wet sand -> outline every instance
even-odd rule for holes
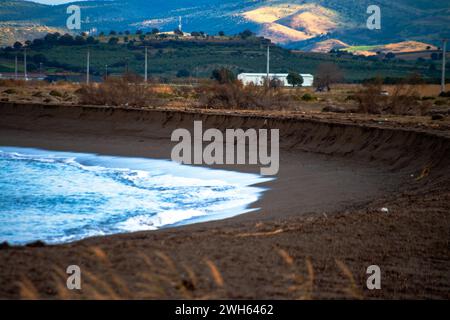
[[[275,180],[265,184],[268,190],[254,206],[257,211],[226,220],[163,230],[89,239],[69,245],[19,248],[3,247],[0,251],[0,298],[180,298],[449,298],[450,277],[449,248],[449,193],[450,141],[447,133],[413,129],[296,118],[241,116],[219,113],[196,113],[177,111],[149,111],[94,107],[21,105],[1,104],[0,109],[0,145],[17,146],[134,157],[169,158],[171,149],[170,134],[176,128],[191,128],[194,120],[202,120],[205,127],[230,128],[280,128],[280,172]],[[83,290],[77,294],[65,289],[64,269],[70,264],[78,264],[85,273]],[[371,264],[380,265],[383,275],[382,290],[370,291],[365,287],[366,269]],[[260,168],[253,166],[227,166],[222,168],[247,172],[258,172]],[[383,207],[389,208],[389,213],[380,212]]]

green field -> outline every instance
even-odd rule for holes
[[[210,77],[212,71],[217,68],[224,67],[231,69],[234,73],[249,72],[266,72],[266,48],[264,40],[256,38],[247,41],[227,40],[222,41],[212,40],[148,40],[145,44],[148,48],[149,55],[148,62],[148,71],[151,76],[169,79],[175,77],[180,70],[186,70],[194,77]],[[38,68],[40,59],[44,56],[43,66],[45,71],[74,72],[85,73],[86,57],[89,49],[91,57],[91,71],[93,75],[103,76],[108,65],[108,74],[121,74],[127,71],[144,74],[144,48],[142,44],[136,42],[134,46],[128,46],[124,43],[112,44],[101,42],[96,44],[68,45],[57,44],[36,46],[31,45],[28,50],[29,64],[28,69],[32,71]],[[384,61],[347,54],[294,53],[286,49],[275,46],[271,50],[271,72],[285,72],[296,71],[300,73],[310,73],[314,74],[319,64],[326,62],[331,62],[336,64],[342,69],[346,82],[356,82],[378,76],[395,78],[404,77],[414,73],[418,73],[428,80],[438,81],[440,75],[439,68],[430,69],[431,62],[399,61],[401,60]],[[17,53],[22,64],[23,50],[1,49],[0,54],[0,72],[12,72],[14,68],[14,57]]]

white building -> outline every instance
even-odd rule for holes
[[[242,81],[244,85],[248,85],[252,83],[256,85],[263,85],[267,75],[266,73],[242,73],[238,75],[238,80]],[[285,86],[290,86],[287,80],[288,73],[281,73],[277,74],[273,73],[269,73],[269,77],[272,81],[272,79],[278,79]],[[312,86],[314,79],[313,75],[309,74],[299,74],[303,77],[303,82],[302,86],[305,87]]]

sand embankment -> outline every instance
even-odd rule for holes
[[[0,145],[7,145],[108,154],[112,155],[169,158],[172,145],[170,135],[175,128],[192,128],[194,120],[203,120],[203,128],[269,128],[280,129],[280,171],[277,179],[266,184],[269,189],[255,206],[261,210],[227,220],[174,229],[92,239],[65,246],[0,250],[0,297],[18,297],[23,289],[23,276],[35,286],[40,296],[51,298],[63,294],[56,289],[55,276],[40,274],[50,265],[61,268],[73,258],[92,273],[113,272],[123,283],[109,284],[119,297],[186,297],[293,298],[304,293],[301,285],[294,291],[287,290],[291,281],[285,277],[289,272],[309,273],[304,264],[313,266],[315,280],[310,291],[312,297],[341,297],[353,294],[368,297],[448,297],[449,279],[448,231],[450,152],[450,139],[447,132],[392,127],[385,124],[364,124],[290,116],[240,115],[217,111],[143,110],[103,107],[42,105],[2,103],[0,107]],[[379,263],[386,271],[386,286],[383,291],[371,292],[364,290],[365,266]],[[91,277],[89,288],[81,293],[85,297],[103,296],[95,280]],[[157,284],[150,281],[146,290],[137,287],[143,273],[163,279]],[[223,275],[225,285],[210,275],[212,261]],[[258,172],[260,168],[252,166],[226,167],[226,169]],[[352,286],[340,261],[354,274],[356,285]],[[293,271],[285,252],[291,256],[298,268]],[[390,207],[388,216],[378,210],[382,207]],[[176,270],[168,270],[169,260],[174,262]],[[191,271],[202,279],[194,280]],[[30,268],[40,271],[34,275]],[[107,257],[108,262],[98,263]]]

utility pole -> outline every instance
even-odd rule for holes
[[[148,79],[148,70],[147,72],[148,68],[148,49],[149,48],[145,47],[145,83],[147,83]]]
[[[15,78],[17,81],[18,77],[18,57],[16,53],[15,58]]]
[[[196,83],[198,86],[199,81],[198,76],[198,66],[195,67],[195,73]]]
[[[267,86],[270,87],[270,77],[269,79],[270,71],[270,47],[268,44],[267,49],[267,66],[266,64],[267,71],[266,69],[267,74],[266,76]]]
[[[106,63],[105,68],[105,81],[107,79],[108,75],[108,66]]]
[[[89,84],[90,80],[90,50],[88,50],[87,53],[87,60],[86,77],[86,84],[90,85]]]
[[[27,50],[25,47],[24,52],[24,80],[26,81],[28,79],[27,74]]]
[[[442,66],[442,70],[441,89],[441,93],[444,93],[446,90],[446,47],[447,39],[443,39],[443,49]]]

